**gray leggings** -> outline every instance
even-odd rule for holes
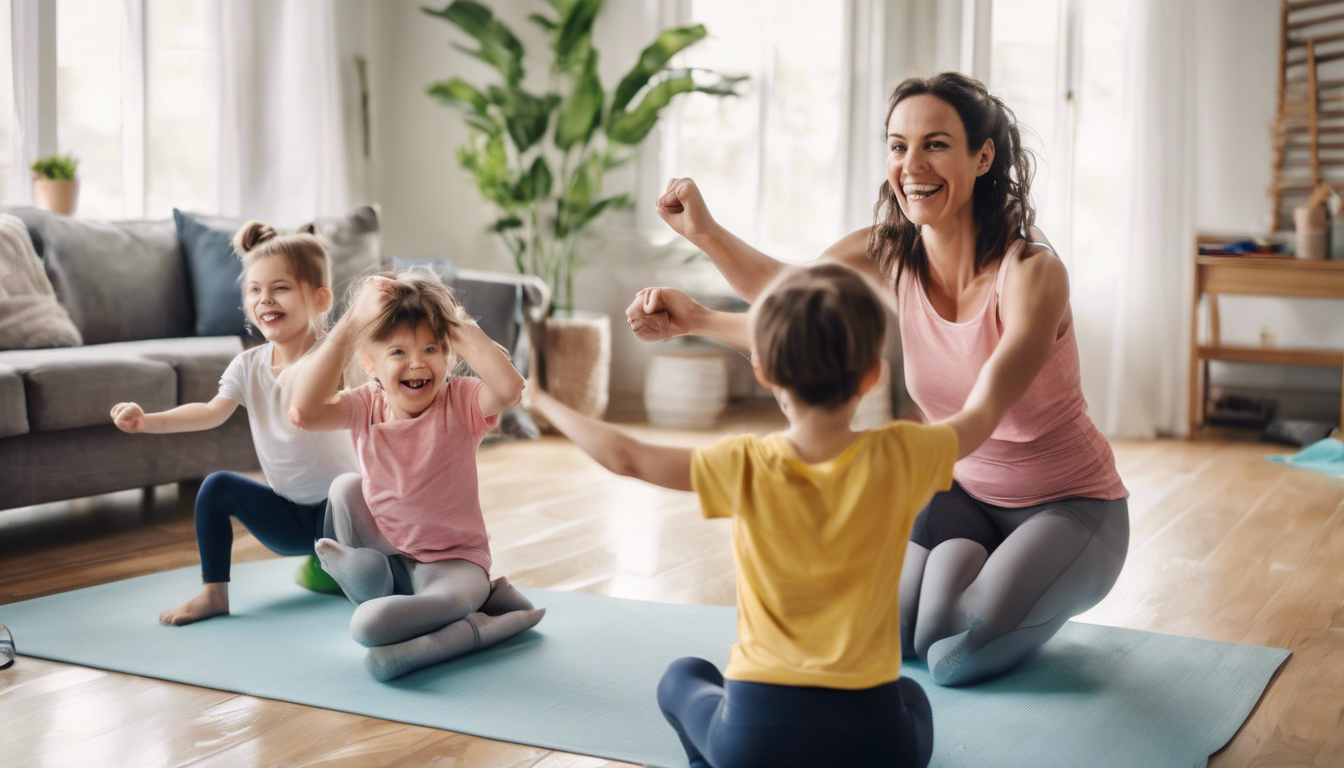
[[[489,575],[480,566],[465,560],[450,560],[420,563],[400,553],[378,530],[365,502],[359,474],[345,474],[332,483],[326,536],[353,549],[370,548],[387,556],[394,579],[394,594],[359,603],[350,624],[351,637],[365,647],[388,645],[424,635],[459,620],[480,609],[490,595]]]
[[[950,491],[937,494],[916,520],[901,575],[900,596],[902,646],[906,655],[915,654],[928,663],[933,680],[942,685],[961,685],[986,679],[1007,671],[1055,634],[1069,618],[1097,604],[1115,584],[1128,552],[1129,524],[1126,500],[1101,500],[1075,497],[1024,508],[1005,508],[978,502],[955,483]]]

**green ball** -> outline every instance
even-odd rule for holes
[[[320,560],[314,555],[310,555],[295,572],[295,582],[306,589],[316,592],[325,594],[342,595],[343,592],[335,580],[323,570]]]

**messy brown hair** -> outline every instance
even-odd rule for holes
[[[429,272],[411,269],[398,272],[386,272],[373,276],[390,280],[394,286],[392,296],[377,315],[360,333],[359,344],[363,346],[387,340],[399,330],[407,328],[414,329],[423,323],[428,325],[435,338],[446,345],[461,338],[461,331],[467,319],[464,309],[451,290],[435,275]],[[351,290],[354,296],[362,286],[362,282]]]
[[[972,194],[972,212],[979,227],[975,247],[975,267],[978,272],[1001,257],[1012,242],[1028,233],[1035,220],[1035,210],[1030,199],[1030,187],[1034,171],[1034,157],[1022,144],[1019,127],[1013,112],[980,81],[960,73],[946,72],[928,78],[910,77],[898,84],[890,95],[882,132],[884,142],[892,113],[900,102],[917,95],[933,95],[955,108],[965,128],[968,152],[977,153],[988,139],[994,141],[994,157],[988,171],[976,179]],[[929,268],[920,229],[906,217],[888,179],[881,184],[867,247],[868,256],[875,261],[884,276],[898,282],[904,272],[911,271],[922,286],[927,284]]]
[[[772,383],[792,391],[807,404],[830,409],[839,407],[858,394],[863,377],[879,362],[886,328],[886,314],[873,291],[861,275],[837,263],[790,270],[769,287],[756,303],[753,336],[759,368]]]
[[[315,236],[315,226],[310,223],[293,233],[279,234],[272,226],[257,220],[251,220],[238,230],[232,241],[235,253],[242,260],[244,279],[251,266],[261,259],[272,256],[278,256],[284,259],[296,280],[312,289],[331,286],[331,268],[330,259],[323,245]],[[329,311],[318,314],[314,319],[315,331],[324,331]]]

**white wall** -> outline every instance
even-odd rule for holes
[[[1197,141],[1196,228],[1203,233],[1265,233],[1270,225],[1270,200],[1267,193],[1272,171],[1271,125],[1275,115],[1278,60],[1279,4],[1262,0],[1196,0],[1196,83]],[[1281,346],[1307,346],[1344,348],[1344,301],[1288,300],[1251,297],[1226,297],[1220,300],[1223,341],[1228,343],[1259,344],[1262,330],[1270,332]],[[1240,389],[1300,390],[1302,395],[1280,404],[1283,411],[1327,419],[1339,409],[1340,370],[1305,367],[1217,364],[1211,375],[1215,383]]]

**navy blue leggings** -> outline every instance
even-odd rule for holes
[[[230,578],[231,552],[233,533],[230,517],[237,518],[257,540],[274,552],[287,556],[313,554],[315,541],[322,536],[326,513],[326,500],[312,505],[298,504],[278,494],[268,486],[231,472],[216,472],[207,477],[199,489],[195,506],[195,521],[204,583],[228,582]]]
[[[904,678],[869,689],[857,690],[788,686],[725,680],[716,667],[706,660],[689,657],[673,661],[658,684],[659,707],[679,736],[693,768],[739,768],[836,765],[853,766],[927,766],[933,745],[932,715],[929,700],[917,682]]]

